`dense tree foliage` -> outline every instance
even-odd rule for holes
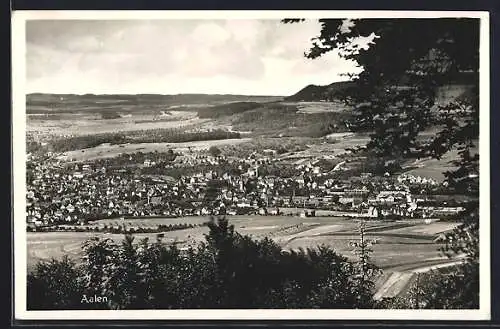
[[[355,131],[366,131],[371,133],[371,141],[365,146],[380,155],[421,156],[432,156],[439,159],[447,152],[458,147],[465,162],[469,165],[467,174],[475,170],[469,166],[478,161],[478,156],[472,153],[479,134],[478,90],[479,50],[479,19],[360,19],[348,21],[339,19],[321,19],[321,34],[313,40],[313,46],[305,55],[313,59],[335,49],[343,58],[356,61],[364,70],[357,76],[353,76],[355,83],[343,93],[344,100],[354,109],[355,117],[350,123],[350,128]],[[455,82],[468,85],[467,92],[453,99],[437,102],[438,88]],[[359,39],[363,39],[370,47],[361,47]],[[428,135],[422,133],[431,129],[434,133]],[[418,30],[418,38],[414,37]]]
[[[229,103],[220,105],[216,105],[211,107],[198,110],[198,116],[201,118],[217,118],[225,116],[229,116],[231,115],[240,113],[257,108],[261,106],[261,104],[256,102],[233,102]]]
[[[83,282],[79,279],[83,274],[76,264],[67,257],[65,257],[61,260],[52,260],[48,262],[42,262],[38,263],[34,271],[28,275],[27,282],[28,291],[27,300],[27,309],[74,309],[79,307],[75,302],[75,298],[84,290]]]
[[[104,119],[116,119],[121,118],[121,115],[119,113],[111,111],[101,112],[101,118]]]
[[[85,226],[63,225],[40,227],[34,228],[28,227],[26,231],[47,232],[96,232],[116,234],[124,234],[147,233],[158,233],[182,230],[203,226],[206,226],[206,223],[198,224],[177,223],[175,224],[160,224],[155,227],[146,227],[140,226],[140,224],[132,226],[119,225],[115,226],[111,225],[109,226],[105,225],[101,226],[95,225],[96,226],[87,225]]]
[[[148,160],[155,163],[155,165],[161,165],[162,168],[165,168],[165,164],[174,161],[178,155],[171,149],[166,149],[165,153],[162,151],[160,152],[156,151],[152,152],[143,152],[139,151],[134,153],[123,153],[118,155],[114,157],[108,158],[97,159],[92,162],[95,168],[104,167],[110,169],[122,169],[128,166],[133,166],[139,164],[143,164],[145,160]]]
[[[211,146],[208,151],[209,152],[211,156],[216,157],[220,156],[222,152],[221,151],[218,147],[214,146]]]
[[[210,221],[205,241],[198,246],[181,252],[175,245],[168,246],[159,239],[153,243],[145,239],[136,243],[131,235],[127,235],[120,245],[109,239],[94,238],[85,242],[83,263],[78,265],[67,259],[40,263],[34,271],[28,275],[28,309],[79,309],[83,308],[132,309],[221,308],[364,308],[373,306],[372,289],[366,289],[369,278],[365,277],[364,287],[359,287],[359,277],[358,266],[327,247],[286,252],[270,239],[256,240],[238,234],[225,218]],[[81,302],[83,294],[87,296],[108,296],[108,303],[88,304]]]
[[[394,156],[404,158],[432,157],[440,160],[449,151],[458,150],[459,158],[454,162],[458,169],[444,172],[450,189],[458,193],[477,195],[479,187],[479,156],[476,152],[479,132],[479,20],[464,18],[434,19],[320,19],[321,30],[319,35],[312,40],[312,46],[305,56],[314,59],[334,50],[343,58],[356,61],[363,71],[358,75],[351,77],[355,83],[343,92],[342,99],[354,109],[354,118],[349,125],[353,131],[370,133],[371,139],[364,148],[374,152],[378,156]],[[474,201],[461,215],[463,225],[447,235],[445,253],[449,255],[463,254],[467,255],[465,265],[445,278],[437,276],[427,282],[424,306],[430,307],[478,307],[478,293],[479,226],[478,203]],[[452,84],[466,86],[459,95],[440,97],[440,90]],[[302,21],[301,19],[285,19],[284,24]],[[464,284],[465,280],[473,284]]]

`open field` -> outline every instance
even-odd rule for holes
[[[455,223],[437,221],[429,224],[416,220],[410,223],[399,221],[392,222],[366,221],[367,229],[366,238],[373,242],[372,261],[384,270],[384,278],[377,279],[377,287],[383,290],[384,296],[395,295],[402,291],[412,280],[415,272],[434,266],[441,266],[450,263],[449,259],[441,257],[438,251],[439,245],[433,242],[435,235],[457,226]],[[338,252],[351,259],[355,259],[350,242],[359,239],[357,231],[358,225],[356,220],[333,217],[315,217],[303,218],[288,216],[229,216],[230,223],[235,226],[235,230],[258,239],[268,237],[274,240],[284,249],[314,248],[320,245],[327,245],[332,247]],[[66,254],[77,261],[81,256],[83,242],[93,236],[112,239],[118,243],[124,236],[120,234],[61,232],[27,232],[27,254],[28,268],[32,268],[38,261],[61,257]],[[207,221],[207,217],[195,216],[181,218],[111,219],[92,222],[88,226],[113,226],[124,225],[128,227],[155,227],[161,224],[165,225],[182,223],[191,224],[200,224]],[[176,231],[164,232],[163,242],[168,243],[175,243],[181,248],[194,247],[209,232],[207,227],[203,226]],[[152,240],[156,240],[156,233],[134,234],[137,242],[146,237]]]
[[[332,157],[345,152],[345,147],[359,145],[366,141],[364,137],[350,138],[346,138],[346,140],[338,143],[320,143],[316,140],[309,138],[258,138],[244,137],[237,139],[232,139],[199,141],[179,143],[151,143],[117,144],[113,145],[107,144],[102,144],[96,147],[65,152],[59,157],[61,160],[84,161],[117,156],[123,153],[134,153],[140,151],[145,153],[157,151],[161,152],[167,149],[172,149],[179,152],[185,152],[190,150],[195,151],[207,150],[212,146],[218,146],[225,154],[232,155],[250,154],[257,149],[277,149],[284,146],[288,151],[299,150],[292,154],[286,153],[279,157],[283,160],[288,160],[310,158],[317,156],[322,157],[326,155]]]
[[[336,136],[343,136],[336,139],[329,138],[330,142],[321,142],[318,140],[307,143],[305,150],[295,152],[291,154],[286,153],[281,156],[282,159],[300,159],[320,157],[320,158],[327,157],[333,158],[339,155],[346,153],[346,149],[365,145],[369,140],[369,138],[358,134],[339,134]]]
[[[416,160],[408,164],[412,167],[407,173],[418,176],[427,177],[432,178],[438,181],[443,181],[445,177],[444,178],[443,172],[450,170],[454,170],[458,167],[451,162],[458,159],[459,159],[459,154],[457,149],[450,151],[443,156],[440,160],[428,158]],[[479,152],[478,146],[480,141],[476,140],[475,143],[476,147],[471,150],[472,154]]]
[[[172,115],[164,115],[160,112],[154,113],[142,113],[123,115],[122,117],[114,119],[103,119],[100,114],[70,113],[43,115],[27,115],[27,132],[32,132],[59,135],[83,135],[105,133],[120,131],[127,131],[157,129],[162,128],[176,128],[183,127],[198,126],[210,120],[208,119],[199,119],[196,112],[168,111]]]
[[[350,251],[349,242],[358,238],[358,224],[357,220],[334,217],[310,217],[304,218],[288,216],[251,216],[240,215],[236,216],[228,216],[237,231],[259,238],[267,236],[273,238],[284,248],[289,249],[313,247],[323,244],[329,245],[340,251]],[[401,262],[409,258],[399,256],[404,250],[403,246],[407,246],[408,252],[425,251],[437,258],[438,245],[433,242],[434,237],[438,234],[456,227],[457,223],[436,221],[428,224],[418,220],[410,224],[403,221],[366,221],[366,237],[377,242],[373,245],[374,253],[374,262],[381,264],[387,262],[381,258],[401,258]],[[91,222],[86,226],[93,227],[113,226],[138,227],[155,227],[159,225],[180,224],[201,224],[207,221],[208,217],[198,216],[177,218],[108,219]],[[49,237],[62,237],[62,245],[65,238],[73,236],[79,240],[85,240],[90,235],[102,233],[78,233],[64,232],[48,233],[37,232],[28,234],[28,243],[48,241],[54,243]],[[182,239],[188,236],[198,239],[203,239],[203,235],[208,230],[203,227],[177,231],[165,232],[165,236]],[[421,255],[414,255],[410,258],[426,258]],[[378,259],[377,254],[383,257]]]
[[[339,101],[335,102],[282,102],[283,104],[290,105],[296,105],[299,113],[311,114],[315,113],[332,112],[339,112],[346,111],[346,105]]]
[[[102,144],[96,147],[79,150],[64,152],[59,158],[65,161],[85,161],[103,158],[115,157],[122,154],[141,152],[145,153],[157,151],[159,152],[163,152],[169,149],[178,152],[184,152],[189,151],[190,147],[194,151],[207,150],[212,146],[216,146],[233,145],[243,143],[250,141],[250,138],[243,138],[239,139],[231,139],[217,140],[199,141],[176,143],[147,143],[125,144],[116,144],[112,145],[108,144]]]
[[[230,108],[242,102],[251,102],[257,104],[278,101],[283,97],[267,96],[223,95],[181,94],[177,95],[64,95],[41,94],[29,94],[26,101],[27,123],[27,132],[38,133],[52,135],[82,135],[123,131],[164,128],[175,128],[192,125],[198,127],[212,119],[204,115],[217,107],[226,107]]]
[[[443,181],[445,177],[443,173],[446,171],[456,169],[456,166],[449,161],[456,159],[456,154],[454,158],[451,154],[446,154],[442,160],[430,159],[415,161],[415,168],[408,171],[406,173],[418,176],[431,178],[437,181]]]
[[[343,139],[345,138],[354,136],[354,133],[350,132],[343,132],[339,133],[333,133],[329,134],[324,138],[336,140],[339,139]]]
[[[456,262],[440,256],[438,251],[439,245],[432,241],[440,233],[451,229],[458,224],[454,223],[437,221],[427,224],[422,220],[411,221],[366,221],[366,238],[374,242],[372,246],[373,252],[371,256],[374,263],[383,269],[383,273],[376,281],[376,298],[396,296],[406,292],[411,284],[416,280],[417,272],[427,271],[432,268],[452,265]],[[356,260],[349,242],[360,239],[356,229],[358,224],[355,220],[336,217],[318,217],[304,218],[288,216],[230,216],[230,222],[239,233],[258,238],[270,237],[284,249],[314,248],[320,245],[327,245],[352,260]],[[91,236],[98,236],[110,238],[117,242],[124,237],[119,234],[59,232],[55,233],[39,233],[28,233],[28,265],[30,269],[37,261],[54,257],[59,258],[66,254],[75,259],[80,258],[82,243]],[[207,217],[187,217],[181,218],[116,219],[103,220],[90,223],[89,226],[114,226],[123,225],[127,227],[156,227],[161,224],[200,224],[206,221]],[[176,243],[181,249],[196,245],[208,231],[208,227],[197,227],[177,231],[165,232],[163,241],[167,243]],[[152,241],[156,238],[156,233],[135,235],[137,241],[147,236]]]
[[[241,216],[229,216],[230,222],[238,232],[259,238],[267,236],[273,238],[283,247],[289,249],[312,247],[322,244],[327,244],[340,251],[350,251],[349,241],[358,239],[357,230],[358,224],[356,220],[333,217],[310,217],[304,218],[288,216]],[[400,258],[400,263],[409,258],[397,256],[403,251],[400,246],[407,246],[408,252],[414,254],[412,258],[426,258],[420,255],[415,255],[415,250],[428,252],[434,257],[438,256],[437,250],[438,246],[432,242],[435,235],[455,227],[457,223],[441,222],[437,221],[429,224],[418,222],[407,224],[401,221],[390,222],[372,221],[366,221],[367,238],[378,241],[374,244],[374,263],[389,263],[385,258],[391,259]],[[89,227],[100,226],[98,227],[125,225],[125,227],[156,227],[161,224],[165,225],[174,224],[201,224],[207,221],[207,217],[197,216],[179,218],[114,219],[102,220],[88,223]],[[72,236],[77,240],[84,240],[94,233],[70,233],[66,232],[48,233],[37,232],[28,234],[28,244],[47,241],[54,243],[51,238],[61,237],[62,246],[67,238]],[[165,232],[166,237],[182,239],[188,236],[198,239],[203,239],[203,235],[208,230],[203,227],[178,231]],[[384,258],[377,259],[377,254]]]
[[[425,237],[432,236],[444,232],[451,230],[456,227],[457,224],[453,222],[435,222],[428,225],[418,225],[401,228],[390,229],[383,232],[393,234],[412,234]]]

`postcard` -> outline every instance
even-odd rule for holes
[[[15,279],[14,300],[16,319],[105,319],[126,320],[269,319],[486,320],[490,318],[489,76],[489,17],[487,12],[355,11],[19,11],[12,14],[13,106],[13,210]]]

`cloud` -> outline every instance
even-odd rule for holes
[[[190,35],[189,39],[196,43],[200,47],[206,46],[207,47],[215,47],[220,46],[232,37],[232,33],[221,26],[212,22],[208,23],[202,23],[197,26]]]
[[[26,59],[28,92],[81,93],[234,93],[288,95],[309,84],[326,84],[339,80],[339,73],[355,70],[355,64],[343,60],[334,52],[315,60],[305,59],[303,54],[310,46],[310,41],[319,31],[319,24],[314,21],[297,24],[282,24],[276,20],[234,20],[195,20],[67,21],[30,21],[27,25],[27,55]]]
[[[80,38],[70,40],[67,45],[67,50],[74,52],[87,52],[85,53],[94,52],[98,52],[103,46],[103,41],[97,37],[88,35],[89,36],[84,36]]]

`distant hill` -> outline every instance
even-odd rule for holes
[[[250,109],[230,116],[231,123],[236,131],[249,131],[258,136],[265,136],[278,137],[282,136],[291,137],[322,137],[335,132],[343,132],[347,130],[345,121],[351,118],[351,111],[335,111],[306,113],[299,111],[298,104],[276,103],[266,103],[254,109]]]
[[[341,93],[346,91],[350,88],[355,87],[355,83],[351,81],[343,81],[341,82],[335,82],[329,85],[322,86],[318,85],[309,85],[304,88],[295,94],[285,98],[286,101],[311,101],[309,102],[318,101],[333,101],[339,99]]]
[[[218,118],[224,116],[228,116],[236,114],[255,109],[263,105],[262,103],[254,102],[233,102],[229,103],[223,104],[209,107],[198,110],[198,116],[201,118]]]
[[[179,106],[178,110],[187,109],[189,105],[208,105],[206,106],[218,105],[233,102],[253,102],[258,103],[265,102],[278,101],[283,99],[283,97],[273,96],[265,96],[212,94],[184,94],[170,95],[148,94],[123,95],[119,94],[106,95],[86,94],[82,95],[70,94],[53,94],[33,93],[26,96],[27,113],[65,112],[81,111],[92,112],[97,112],[109,110],[132,111],[165,109],[171,106]]]
[[[319,85],[309,85],[299,91],[295,94],[287,97],[285,97],[285,101],[291,101],[298,102],[302,101],[306,102],[329,101],[339,100],[340,96],[345,93],[355,92],[356,88],[356,83],[352,81],[342,81],[323,86]],[[447,77],[445,81],[443,81],[437,89],[437,97],[436,101],[440,103],[454,99],[462,99],[470,97],[471,88],[475,85],[477,85],[478,76],[472,72],[467,72],[460,72],[451,77]],[[404,87],[408,82],[409,76],[403,76],[397,85]]]

